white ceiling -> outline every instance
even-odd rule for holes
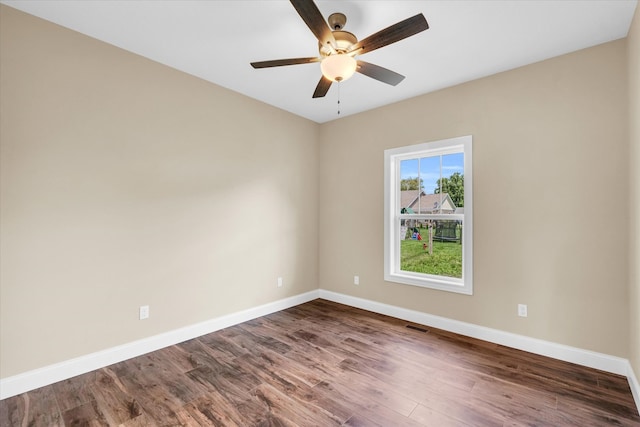
[[[320,123],[377,107],[626,36],[637,4],[637,0],[584,0],[412,1],[317,1],[318,7],[325,17],[334,12],[343,12],[348,20],[345,29],[361,39],[417,13],[423,13],[430,26],[428,30],[365,55],[361,59],[406,75],[406,80],[393,87],[359,74],[340,84],[334,84],[325,98],[312,99],[312,94],[321,76],[318,63],[255,70],[249,62],[274,59],[317,56],[317,40],[287,0],[233,1],[131,1],[115,0],[71,1],[1,0],[7,5],[69,28]],[[340,97],[341,115],[337,115],[338,93]]]

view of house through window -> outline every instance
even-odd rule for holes
[[[471,135],[444,140],[385,150],[385,280],[468,294],[472,294],[472,200]]]
[[[462,278],[462,243],[464,199],[464,153],[455,153],[402,160],[400,164],[400,175],[399,188],[401,213],[409,215],[452,215],[451,219],[442,217],[407,217],[401,220],[399,237],[402,241],[400,245],[400,270]]]

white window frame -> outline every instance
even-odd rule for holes
[[[384,254],[384,279],[387,281],[470,295],[473,294],[473,240],[472,145],[472,135],[453,138],[385,150],[384,155],[385,177]],[[435,215],[431,214],[400,214],[400,164],[402,160],[448,154],[463,153],[464,161],[464,213]],[[463,265],[462,278],[457,278],[406,271],[400,270],[400,223],[402,219],[459,219],[463,221],[462,245],[463,255]]]

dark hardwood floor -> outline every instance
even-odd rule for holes
[[[17,396],[0,401],[0,426],[94,426],[111,425],[134,426],[381,426],[388,427],[411,426],[640,426],[640,419],[626,378],[430,328],[352,308],[323,300],[317,300]]]

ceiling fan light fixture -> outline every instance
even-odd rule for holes
[[[333,55],[328,56],[321,61],[321,68],[322,74],[328,79],[335,82],[341,82],[347,80],[355,73],[357,66],[357,62],[353,57],[347,54],[338,53]]]

